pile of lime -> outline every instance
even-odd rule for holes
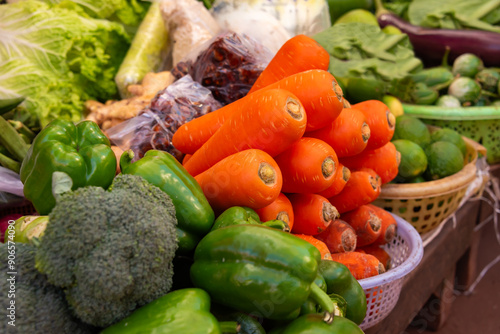
[[[461,135],[454,130],[447,128],[441,128],[431,132],[425,124],[419,119],[410,115],[403,114],[396,118],[396,126],[392,142],[401,156],[398,175],[393,183],[414,183],[430,181],[440,179],[454,174],[463,169],[465,163],[466,145],[464,140]]]

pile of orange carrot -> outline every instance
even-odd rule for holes
[[[298,35],[286,42],[269,63],[246,96],[219,109],[186,123],[175,132],[171,143],[186,155],[182,165],[199,183],[215,212],[220,213],[231,206],[245,206],[256,210],[262,221],[280,219],[288,223],[292,233],[316,246],[324,258],[344,263],[358,280],[381,273],[389,264],[388,255],[380,246],[392,241],[395,235],[397,224],[392,215],[370,204],[379,196],[382,185],[394,179],[398,173],[399,155],[391,141],[396,121],[386,105],[380,101],[371,100],[352,105],[346,101],[336,80],[328,71],[329,55],[316,41],[304,35]]]

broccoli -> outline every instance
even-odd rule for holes
[[[0,332],[5,334],[18,333],[50,333],[73,334],[96,333],[98,329],[84,324],[73,316],[64,295],[62,290],[48,283],[44,275],[40,274],[35,268],[35,254],[36,248],[33,244],[15,243],[15,251],[6,244],[0,244],[0,252],[2,261],[0,267],[3,274],[0,282],[2,318],[0,322]],[[10,267],[7,260],[9,249],[12,253],[14,264]],[[11,275],[7,272],[17,272],[15,280],[11,280]]]
[[[43,236],[40,240],[36,257],[36,268],[42,273],[46,274],[49,282],[64,289],[67,301],[74,311],[77,317],[86,323],[100,327],[106,327],[129,315],[137,308],[167,293],[172,287],[173,261],[177,246],[175,208],[169,196],[157,187],[149,183],[140,176],[119,174],[107,191],[99,187],[90,186],[81,188],[61,194],[57,199],[56,205],[49,215],[49,222]]]

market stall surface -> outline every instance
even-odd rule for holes
[[[404,334],[424,334],[428,333],[449,334],[481,333],[485,334],[494,333],[500,333],[500,262],[496,262],[475,287],[471,294],[466,295],[459,292],[449,296],[452,300],[451,311],[443,326],[437,331],[432,331],[427,327],[422,319],[428,319],[432,320],[439,315],[440,310],[432,307],[433,303],[429,303],[420,311],[421,319],[413,321],[414,327],[408,327]],[[477,274],[500,255],[500,246],[496,238],[495,230],[493,224],[489,223],[482,228],[480,238],[477,260]],[[500,215],[497,214],[497,218],[500,219]]]

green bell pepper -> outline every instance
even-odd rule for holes
[[[269,332],[269,334],[363,334],[364,332],[355,323],[348,319],[343,317],[335,317],[327,319],[321,314],[306,314],[294,320],[284,327],[274,329]]]
[[[62,172],[68,176],[67,180],[71,180],[71,189],[74,190],[80,187],[89,186],[99,186],[107,189],[111,184],[116,174],[116,158],[110,146],[110,142],[94,121],[83,121],[77,124],[60,119],[56,119],[48,124],[35,138],[21,164],[20,175],[21,180],[24,185],[24,196],[32,202],[39,215],[48,215],[55,205],[56,201],[53,191],[53,185],[57,180],[53,177],[55,172]]]
[[[39,238],[42,236],[49,221],[49,216],[23,216],[14,221],[13,225],[14,231],[13,241],[15,242],[28,243],[34,237]],[[5,234],[5,240],[7,240],[9,230],[7,230]]]
[[[311,296],[326,312],[334,313],[334,305],[326,293],[314,283],[316,277],[321,256],[317,248],[309,243],[286,232],[260,225],[245,224],[229,226],[212,231],[201,240],[194,253],[194,262],[190,269],[192,284],[207,291],[215,302],[261,318],[280,320],[298,317],[302,304]]]
[[[346,317],[357,324],[361,324],[366,315],[367,305],[366,296],[363,289],[359,283],[350,272],[346,266],[337,262],[329,260],[322,260],[319,264],[319,272],[323,277],[327,285],[327,294],[337,294],[344,298],[347,303]]]
[[[260,218],[256,212],[252,208],[238,206],[234,206],[227,209],[218,216],[211,230],[213,230],[224,227],[232,225],[247,224],[258,224],[278,229],[286,232],[290,231],[289,225],[285,222],[281,220],[272,220],[265,222],[261,222]]]
[[[160,334],[175,333],[210,334],[237,333],[237,323],[233,321],[229,322],[220,323],[210,311],[210,297],[206,292],[200,289],[192,288],[187,288],[174,291],[167,294],[136,310],[129,316],[103,330],[100,334]]]
[[[161,189],[170,196],[175,207],[177,220],[178,220],[177,233],[179,244],[178,252],[185,254],[193,251],[201,238],[208,233],[214,224],[215,214],[198,183],[171,154],[164,151],[154,150],[148,150],[142,158],[132,163],[134,156],[132,150],[127,150],[122,155],[120,159],[120,167],[122,173],[142,176],[147,181]]]

